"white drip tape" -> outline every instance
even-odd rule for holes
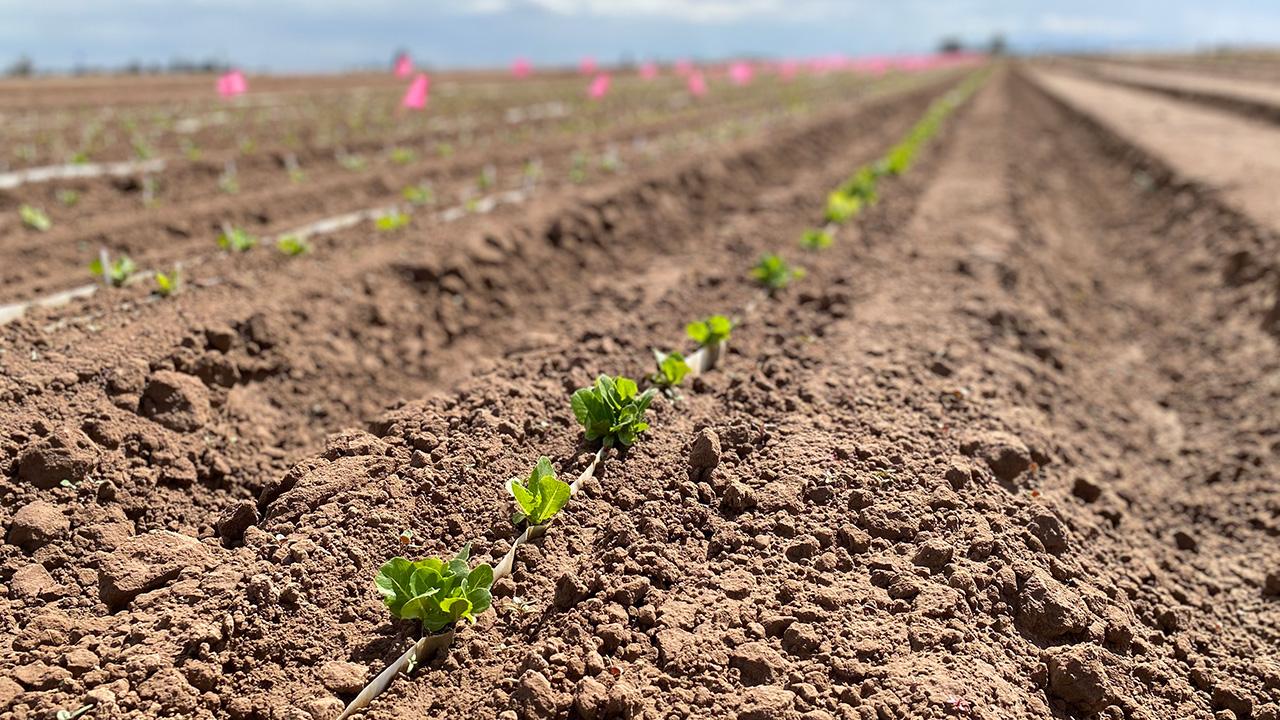
[[[378,218],[384,215],[408,209],[408,205],[395,204],[351,212],[318,220],[265,239],[273,242],[287,236],[294,236],[302,239],[334,233]],[[55,308],[65,306],[76,300],[92,296],[103,286],[99,284],[86,284],[35,299],[0,305],[0,326],[22,317],[32,308]],[[486,213],[503,204],[520,204],[531,194],[525,190],[512,190],[485,197],[476,202],[471,209],[461,206],[450,207],[437,213],[436,217],[442,223],[451,223],[473,213]],[[201,255],[174,263],[181,266],[191,265],[207,259],[208,255]],[[140,271],[131,278],[129,284],[154,276],[154,271]]]
[[[123,176],[163,171],[167,163],[162,157],[150,160],[109,163],[93,163],[44,166],[15,171],[0,173],[0,189],[11,189],[27,183],[44,182],[55,180],[99,177],[104,176]]]

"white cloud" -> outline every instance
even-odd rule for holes
[[[1040,17],[1039,30],[1052,35],[1114,38],[1131,37],[1142,31],[1138,24],[1127,20],[1097,16],[1083,16],[1052,13]]]

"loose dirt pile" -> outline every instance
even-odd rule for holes
[[[303,277],[295,293],[235,303],[236,288],[206,288],[218,308],[104,310],[97,321],[114,344],[94,346],[90,329],[25,320],[6,331],[3,512],[7,587],[0,701],[17,718],[94,704],[91,717],[330,718],[418,632],[389,618],[371,583],[378,566],[394,555],[448,555],[469,541],[476,557],[501,557],[514,536],[504,483],[545,454],[568,476],[591,459],[567,397],[602,372],[640,377],[652,371],[651,349],[677,346],[684,321],[718,311],[739,320],[722,365],[650,410],[651,427],[627,454],[612,453],[542,538],[521,551],[514,576],[495,585],[495,608],[372,705],[369,718],[455,714],[509,718],[1280,717],[1280,498],[1276,486],[1280,359],[1265,322],[1265,282],[1233,282],[1230,248],[1272,241],[1264,231],[1150,166],[1011,70],[1002,68],[948,123],[907,175],[881,182],[881,197],[819,254],[795,246],[803,230],[820,222],[828,190],[901,138],[939,88],[861,103],[788,131],[520,214],[472,220],[422,248],[391,245],[341,271]],[[771,298],[752,285],[746,270],[769,249],[807,267],[807,276]],[[372,422],[323,437],[332,420],[364,416]]]

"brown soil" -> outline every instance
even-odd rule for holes
[[[1280,493],[1277,489],[1280,356],[1263,320],[1274,279],[1232,273],[1238,248],[1275,249],[1244,209],[1184,181],[1177,169],[1021,74],[1002,67],[899,178],[822,253],[801,253],[797,237],[820,219],[827,190],[904,135],[937,88],[859,101],[795,125],[585,190],[566,187],[531,206],[403,233],[352,252],[365,227],[326,239],[312,259],[223,258],[188,295],[151,303],[129,289],[60,311],[40,311],[1,330],[0,438],[6,638],[0,641],[0,702],[14,718],[41,717],[94,700],[90,717],[329,718],[417,632],[390,619],[371,586],[376,567],[396,553],[450,553],[469,540],[479,558],[503,554],[513,537],[503,483],[546,453],[566,475],[589,457],[566,398],[598,373],[647,374],[651,349],[679,346],[685,320],[720,311],[740,320],[723,365],[650,411],[653,426],[626,455],[612,454],[543,538],[521,551],[514,576],[496,586],[497,608],[373,704],[368,717],[463,715],[507,718],[1066,718],[1280,718]],[[773,298],[759,294],[745,271],[767,249],[801,262],[810,274]]]

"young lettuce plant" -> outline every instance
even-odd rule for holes
[[[654,388],[639,394],[637,385],[633,380],[620,376],[612,378],[606,375],[600,375],[593,386],[577,390],[571,397],[571,404],[576,418],[583,427],[587,440],[592,441],[600,439],[606,448],[620,444],[625,447],[633,444],[637,436],[649,427],[644,415],[656,392]]]
[[[156,285],[156,289],[152,292],[161,297],[169,297],[177,293],[181,290],[182,280],[180,272],[176,270],[172,273],[155,272],[154,278]]]
[[[19,215],[23,224],[28,227],[40,232],[45,232],[51,229],[52,222],[47,214],[42,210],[30,205],[24,204],[19,207]]]
[[[277,248],[281,253],[292,257],[304,254],[311,250],[310,244],[296,235],[286,235],[279,238],[277,242]]]
[[[410,221],[410,216],[406,213],[394,210],[377,217],[375,221],[375,226],[379,231],[388,232],[399,230],[407,226]]]
[[[683,380],[692,370],[681,353],[675,351],[665,354],[655,350],[654,354],[657,365],[657,371],[650,376],[651,382],[664,389],[668,395],[673,395],[676,388],[682,384]]]
[[[490,591],[494,577],[493,568],[485,562],[473,568],[469,568],[470,546],[469,542],[448,562],[432,557],[414,561],[401,557],[394,557],[380,568],[375,579],[375,584],[386,605],[395,616],[404,620],[419,620],[427,633],[438,633],[459,620],[464,619],[474,623],[477,616],[489,608],[492,603]]]
[[[705,319],[688,323],[686,327],[686,334],[701,347],[715,346],[729,339],[733,325],[732,321],[721,315],[714,315]]]
[[[257,238],[251,235],[246,231],[240,228],[234,228],[224,225],[222,233],[218,236],[217,240],[218,246],[224,250],[235,252],[245,252],[253,248],[257,243]]]
[[[411,185],[404,188],[402,192],[402,197],[407,201],[413,205],[418,206],[434,203],[434,194],[432,188],[426,183],[416,185]]]
[[[532,527],[544,526],[569,500],[571,492],[569,484],[555,477],[554,469],[549,458],[542,455],[527,479],[513,478],[505,485],[516,501],[518,509],[513,515],[513,523],[518,525],[524,523]]]
[[[794,268],[776,254],[765,254],[751,271],[752,277],[772,292],[784,288],[794,279],[801,279],[806,272],[801,268]]]
[[[828,195],[824,218],[829,222],[836,223],[843,223],[847,221],[859,212],[862,206],[862,201],[856,196],[849,194],[842,189],[837,189]]]
[[[831,246],[833,242],[833,238],[828,231],[820,229],[806,229],[802,235],[800,243],[802,247],[811,250],[820,250],[825,249]]]
[[[90,272],[95,276],[100,277],[112,287],[122,287],[136,271],[136,264],[125,254],[114,260],[109,260],[104,249],[102,255],[90,263]]]

